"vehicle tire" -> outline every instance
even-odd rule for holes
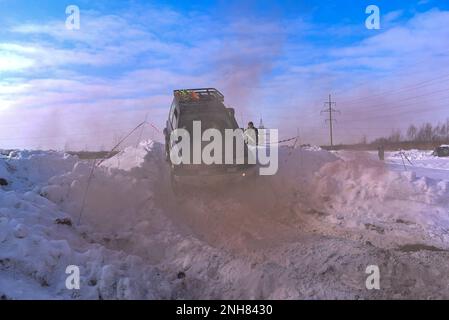
[[[165,148],[165,158],[166,162],[170,162],[170,159],[169,152],[166,146]]]
[[[179,184],[174,177],[173,171],[171,169],[170,171],[170,185],[172,190],[175,195],[179,195],[180,193],[180,189],[181,189]]]

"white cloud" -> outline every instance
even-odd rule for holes
[[[18,71],[26,69],[31,67],[35,64],[33,60],[20,55],[19,55],[6,51],[0,49],[0,73],[6,71]]]
[[[402,16],[404,12],[402,11],[404,10],[395,10],[397,11],[392,11],[387,13],[382,16],[382,23],[390,24],[394,22]]]
[[[430,0],[420,0],[419,2],[418,0],[418,5],[424,5],[430,3]]]

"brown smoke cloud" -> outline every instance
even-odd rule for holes
[[[269,19],[254,18],[254,7],[258,4],[253,1],[243,1],[227,7],[228,24],[223,32],[224,36],[219,53],[215,60],[215,77],[219,87],[226,96],[226,100],[232,107],[236,108],[237,114],[256,117],[260,116],[259,112],[251,102],[260,92],[265,76],[269,75],[275,66],[276,60],[281,55],[286,36],[285,31],[276,15],[272,15]],[[235,19],[234,16],[246,16],[248,19]]]

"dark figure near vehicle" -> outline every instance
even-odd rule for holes
[[[257,146],[258,144],[258,137],[259,133],[257,128],[255,127],[253,122],[249,122],[248,124],[248,128],[246,130],[250,132],[253,130],[255,135],[256,143]]]
[[[381,144],[378,148],[378,154],[379,160],[383,161],[384,159],[384,146],[382,145]]]

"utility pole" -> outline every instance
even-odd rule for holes
[[[331,94],[329,94],[329,100],[323,104],[328,107],[320,112],[323,113],[327,113],[329,114],[329,118],[324,121],[329,122],[330,134],[330,146],[333,147],[333,121],[337,121],[333,118],[333,113],[340,113],[339,111],[333,108],[333,106],[336,106],[336,102],[333,102],[331,96]]]

